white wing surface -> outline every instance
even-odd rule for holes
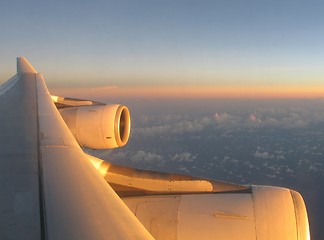
[[[70,132],[54,104],[48,91],[42,75],[35,70],[24,58],[17,58],[17,74],[0,88],[0,179],[0,239],[154,239],[103,178],[96,171]]]

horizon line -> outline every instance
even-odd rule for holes
[[[106,96],[118,98],[162,98],[185,99],[320,99],[324,98],[324,87],[315,87],[305,86],[289,87],[290,86],[281,87],[219,87],[173,86],[161,86],[157,87],[147,86],[137,86],[133,87],[123,86],[104,86],[102,87],[79,87],[73,88],[71,87],[61,88],[54,87],[49,90],[57,95],[66,96],[70,95],[80,97],[85,96],[85,97],[89,96],[104,97]]]

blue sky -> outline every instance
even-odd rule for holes
[[[130,87],[137,86],[204,86],[217,88],[246,86],[270,88],[276,86],[324,88],[323,80],[324,76],[323,64],[324,60],[324,3],[320,1],[97,1],[33,1],[2,1],[0,9],[0,28],[2,33],[0,40],[0,77],[2,81],[11,76],[15,70],[15,58],[22,55],[27,57],[39,71],[43,72],[50,87],[55,88],[61,87],[122,86]]]

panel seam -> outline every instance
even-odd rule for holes
[[[251,186],[251,190],[252,204],[253,209],[254,221],[255,234],[255,238],[256,240],[258,239],[257,228],[256,212],[254,211],[256,210],[255,207],[255,201],[254,192],[252,188],[253,188],[253,186]],[[257,187],[255,186],[254,186],[255,189]]]
[[[36,93],[35,91],[36,105],[36,112],[37,132],[37,144],[38,172],[38,179],[39,195],[40,219],[41,235],[41,239],[44,240],[48,239],[47,236],[46,212],[45,205],[44,189],[43,182],[42,160],[40,146],[40,131],[39,116],[38,89],[37,78],[37,74],[35,74],[35,80],[34,78],[35,87]]]

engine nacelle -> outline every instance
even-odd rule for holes
[[[115,104],[111,105],[104,105],[84,106],[63,108],[59,109],[61,115],[80,146],[92,149],[109,149],[124,146],[128,141],[130,133],[130,127],[131,123],[129,110],[126,106]]]
[[[306,209],[304,202],[300,194],[292,190],[283,188],[260,186],[252,186],[250,191],[244,191],[221,193],[212,193],[169,195],[159,195],[123,198],[125,203],[152,235],[157,240],[167,239],[180,240],[203,239],[207,240],[216,239],[235,239],[246,240],[250,239],[275,240],[310,240],[308,220]]]

